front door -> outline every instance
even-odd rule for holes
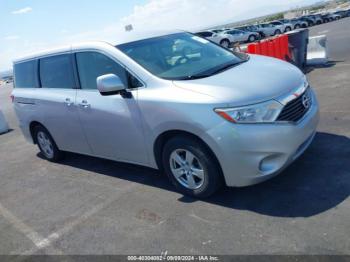
[[[137,101],[137,87],[134,89],[130,89],[130,96],[122,96],[118,94],[107,96],[102,96],[97,89],[96,78],[102,75],[111,73],[120,77],[126,87],[129,87],[129,77],[128,73],[124,68],[111,58],[103,54],[96,52],[77,52],[76,59],[81,88],[77,92],[77,100],[79,115],[87,140],[91,147],[93,154],[97,156],[111,159],[143,164],[148,163],[148,158],[146,152],[141,118]]]

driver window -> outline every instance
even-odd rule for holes
[[[97,77],[107,74],[114,74],[119,77],[126,87],[128,87],[128,75],[125,69],[120,65],[108,57],[100,53],[96,52],[81,52],[76,54],[77,66],[80,79],[81,89],[97,89],[97,85],[96,81]]]

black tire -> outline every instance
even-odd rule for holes
[[[296,24],[294,28],[295,29],[299,29],[301,26],[298,24]]]
[[[256,41],[257,39],[258,38],[254,35],[250,35],[248,38],[248,42],[252,42],[251,43]]]
[[[279,29],[275,31],[274,35],[280,35],[281,33],[281,31]]]
[[[208,197],[216,192],[223,184],[223,178],[222,174],[221,169],[216,159],[207,147],[201,142],[197,140],[190,137],[183,136],[179,136],[171,139],[164,145],[162,156],[162,162],[164,170],[169,179],[176,188],[177,190],[186,195],[193,197],[200,198],[204,198]],[[171,169],[171,154],[177,150],[184,150],[188,151],[193,154],[198,161],[204,172],[204,178],[202,184],[199,188],[193,189],[188,188],[181,184],[175,177]],[[181,176],[186,178],[186,173]]]
[[[224,39],[220,41],[220,45],[226,48],[229,48],[230,46],[230,41],[228,39]]]
[[[34,135],[35,142],[36,142],[38,146],[42,156],[47,160],[53,162],[57,162],[61,160],[64,156],[64,153],[58,149],[58,148],[54,140],[51,135],[46,128],[40,125],[37,125],[34,129],[33,135]],[[52,154],[47,153],[41,144],[39,140],[40,139],[39,137],[40,133],[45,135],[48,140],[49,140],[51,144]]]
[[[286,26],[285,32],[288,32],[292,30],[292,28],[288,26],[287,28]]]

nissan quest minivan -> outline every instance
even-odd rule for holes
[[[73,45],[28,56],[14,61],[15,87],[12,94],[15,110],[24,136],[30,141],[37,144],[43,156],[49,161],[59,161],[66,151],[156,168],[166,173],[170,180],[182,193],[198,197],[206,197],[214,193],[223,184],[232,187],[248,186],[264,181],[278,174],[304,152],[313,140],[319,118],[317,100],[303,73],[296,67],[281,60],[260,56],[232,52],[209,41],[186,32],[142,34],[130,36],[116,45],[103,42],[92,42]]]

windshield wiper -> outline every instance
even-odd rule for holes
[[[210,72],[206,71],[207,72],[195,75],[189,76],[186,78],[183,79],[196,79],[200,78],[209,77],[216,74],[220,73],[227,70],[231,68],[239,65],[247,61],[245,60],[243,60],[243,61],[231,63],[226,64],[223,66],[215,70],[210,70]]]
[[[199,74],[191,75],[174,79],[172,80],[191,80],[203,78],[209,77],[227,70],[231,68],[239,65],[248,61],[250,59],[246,59],[239,62],[229,63],[228,63],[215,70],[211,69]]]
[[[214,75],[222,72],[227,70],[240,64],[246,61],[242,61],[240,62],[232,63],[225,65],[222,67],[218,69],[211,72],[211,75]]]
[[[173,79],[176,80],[192,80],[199,79],[211,76],[211,74],[199,74],[197,75],[191,75],[179,78]]]

